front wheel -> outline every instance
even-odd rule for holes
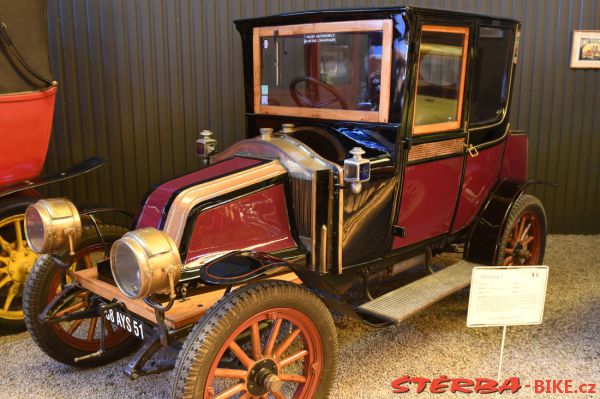
[[[509,266],[532,265],[540,265],[543,260],[545,250],[547,231],[547,225],[544,207],[539,199],[532,195],[522,194],[517,200],[513,206],[507,218],[500,243],[499,253],[497,261],[497,265]]]
[[[61,282],[64,273],[51,255],[42,255],[37,259],[23,291],[25,324],[35,343],[49,356],[62,363],[84,367],[102,365],[124,356],[137,347],[139,342],[124,330],[112,325],[108,322],[104,323],[105,332],[100,330],[101,322],[98,316],[70,321],[47,323],[40,321],[38,317],[52,300],[61,293]],[[105,258],[105,246],[93,228],[85,228],[75,254],[71,257],[64,253],[62,258],[67,259],[72,271],[95,267],[97,262]],[[67,314],[93,309],[94,303],[91,292],[83,290],[54,311],[53,317],[58,318]],[[128,230],[118,226],[99,225],[104,241],[111,244]],[[100,349],[100,334],[105,334],[105,352],[102,357],[89,359],[75,364],[74,359],[94,353]]]
[[[214,305],[194,328],[187,339],[177,361],[174,394],[175,398],[224,399],[229,398],[288,398],[303,399],[328,397],[337,367],[337,337],[332,317],[324,303],[314,294],[295,284],[277,281],[272,281],[248,285],[236,290]]]

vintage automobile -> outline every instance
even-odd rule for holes
[[[526,191],[527,135],[509,130],[510,93],[519,39],[519,22],[503,18],[409,7],[396,7],[295,13],[235,21],[243,43],[247,138],[216,154],[211,132],[202,131],[196,150],[209,164],[204,168],[155,186],[142,202],[133,229],[122,236],[119,229],[90,220],[93,210],[82,214],[66,199],[41,200],[26,210],[26,236],[31,248],[41,254],[24,289],[26,324],[41,350],[62,363],[85,366],[107,363],[142,345],[124,370],[131,378],[174,368],[174,398],[324,398],[329,395],[337,364],[337,340],[331,309],[379,328],[395,323],[469,285],[472,268],[477,265],[525,265],[543,262],[547,224],[542,203]],[[373,298],[373,286],[418,266],[429,268],[429,274]],[[463,260],[439,270],[430,267],[430,257],[445,252],[461,252]],[[164,346],[180,350],[176,363],[149,361]]]
[[[49,61],[48,38],[46,23],[46,2],[35,0],[10,1],[0,0],[0,222],[0,332],[11,332],[25,329],[21,300],[23,288],[28,275],[37,257],[27,246],[23,233],[23,221],[25,208],[42,197],[37,188],[88,172],[100,166],[104,162],[95,156],[65,170],[41,176],[48,148],[51,133],[55,100],[58,88],[57,82],[53,80]]]

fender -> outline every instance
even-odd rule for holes
[[[312,271],[306,267],[306,258],[303,254],[293,259],[282,259],[264,252],[250,251],[245,251],[233,251],[219,257],[204,265],[194,273],[205,282],[210,284],[230,286],[247,282],[260,276],[267,275],[269,271],[284,268],[294,272],[307,287],[324,301],[329,308],[337,311],[347,316],[358,320],[374,328],[388,327],[392,322],[357,312],[342,296],[330,282],[325,281],[319,273]],[[182,274],[182,279],[187,279]]]
[[[34,203],[42,197],[37,191],[33,190],[26,190],[14,195],[4,196],[6,197],[0,197],[0,219],[18,214],[23,214],[28,205]]]
[[[502,231],[509,214],[518,198],[524,193],[526,188],[532,185],[540,182],[534,180],[530,180],[524,183],[506,179],[499,182],[496,187],[489,196],[487,202],[480,212],[475,221],[468,238],[466,245],[464,258],[471,262],[486,265],[495,265],[498,255]]]
[[[273,269],[284,267],[289,267],[289,260],[285,260],[264,252],[245,250],[240,250],[227,253],[205,264],[201,267],[197,271],[200,278],[206,283],[216,285],[231,285],[245,283],[255,278],[266,274]]]
[[[0,189],[0,198],[13,194],[27,190],[57,182],[78,176],[89,172],[101,166],[105,163],[105,160],[99,157],[94,156],[80,162],[62,171],[24,181],[11,184]]]

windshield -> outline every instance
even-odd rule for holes
[[[294,25],[274,28],[261,28],[254,43],[259,47],[255,51],[255,69],[255,97],[258,112],[339,119],[380,121],[380,111],[384,110],[386,119],[389,100],[389,61],[391,46],[388,35],[392,32],[385,32],[384,21],[362,21],[350,23]],[[309,115],[304,113],[297,108],[308,109]]]

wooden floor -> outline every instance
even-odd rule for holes
[[[106,299],[110,300],[114,299],[124,304],[130,312],[151,322],[156,323],[155,313],[153,309],[144,303],[143,299],[132,299],[128,298],[115,286],[104,281],[98,279],[96,267],[75,272],[76,281],[84,288]],[[168,327],[176,329],[195,322],[215,303],[224,295],[225,289],[216,289],[196,295],[188,297],[184,302],[176,300],[173,306],[165,315],[165,321]],[[294,273],[287,273],[269,277],[269,279],[274,279],[299,283],[301,282]],[[234,289],[240,287],[235,285]]]

